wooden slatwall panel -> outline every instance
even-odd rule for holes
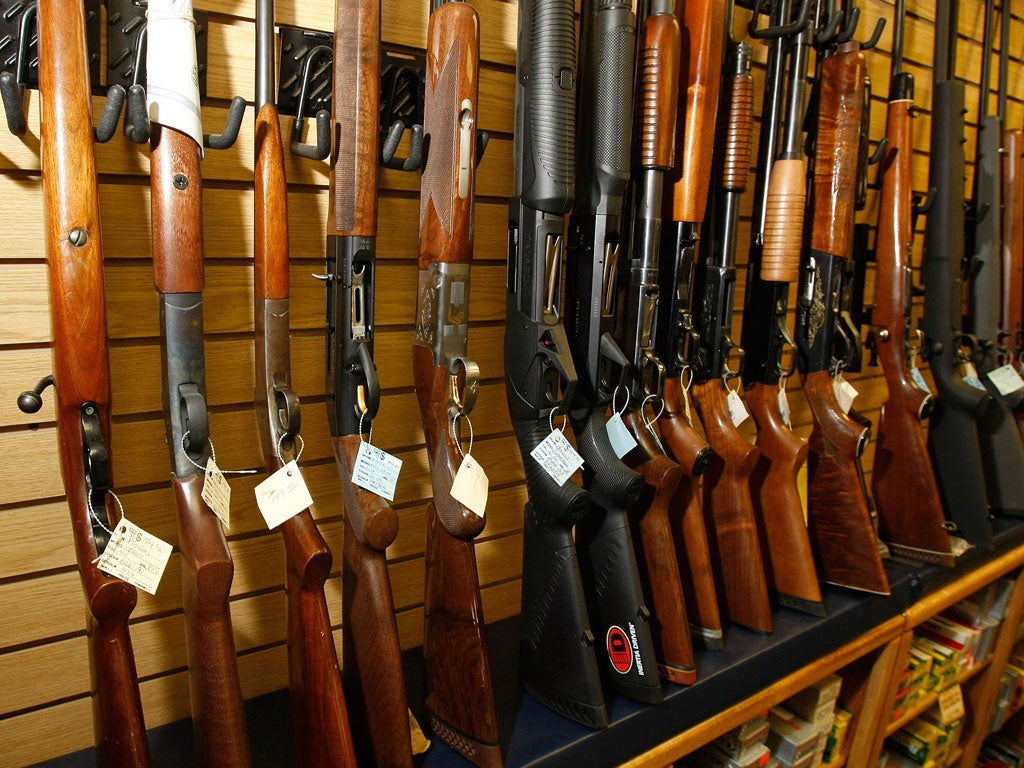
[[[28,764],[89,746],[93,742],[83,606],[58,467],[52,399],[37,416],[23,416],[15,406],[17,394],[51,371],[39,166],[38,95],[29,95],[29,134],[21,140],[0,131],[0,195],[6,214],[0,232],[0,371],[0,541],[0,724],[0,767]],[[481,14],[482,50],[480,126],[493,136],[478,174],[470,354],[480,363],[484,380],[474,417],[475,453],[492,479],[487,525],[477,548],[486,617],[490,622],[519,612],[523,473],[505,407],[502,364],[506,199],[511,193],[516,4],[499,0],[471,0]],[[254,11],[253,0],[203,0],[196,4],[211,12],[209,84],[203,115],[206,130],[220,130],[231,95],[242,94],[251,104],[239,141],[228,151],[209,151],[203,164],[206,219],[206,339],[211,430],[222,468],[262,467],[253,409],[252,282]],[[113,444],[116,485],[130,519],[173,544],[177,537],[161,415],[157,310],[150,268],[148,153],[118,136],[96,151],[100,173],[114,406]],[[409,347],[415,301],[418,177],[384,170],[379,208],[376,358],[384,393],[373,439],[405,461],[395,503],[402,527],[388,554],[403,647],[422,642],[423,514],[431,489],[413,391]],[[315,514],[334,553],[340,553],[342,504],[324,418],[323,286],[309,275],[322,269],[328,166],[289,157],[293,383],[303,402],[303,470],[316,503]],[[232,527],[227,534],[236,565],[232,612],[244,694],[251,697],[287,686],[282,549],[278,534],[267,532],[250,491],[260,478],[233,479]],[[152,727],[189,715],[178,558],[174,555],[156,596],[141,594],[131,627],[147,722]],[[934,4],[928,0],[909,0],[905,59],[917,78],[917,101],[924,111],[916,125],[915,188],[926,188]],[[408,49],[423,49],[428,3],[383,0],[384,41]],[[958,73],[968,81],[968,103],[977,101],[981,0],[962,0]],[[329,30],[333,23],[333,0],[277,0],[277,23]],[[866,60],[875,85],[872,140],[883,136],[890,47],[888,30]],[[875,419],[886,389],[879,369],[867,368],[856,380],[859,409]],[[1024,124],[1023,51],[1012,51],[1009,127]],[[340,650],[341,585],[337,566],[327,591]],[[809,431],[810,413],[793,385],[793,422],[803,435]],[[883,0],[864,0],[864,28],[893,11]],[[751,201],[746,195],[740,235],[741,297]],[[976,110],[968,113],[968,158],[973,157]],[[877,193],[871,193],[864,221],[877,216]],[[1012,40],[1022,40],[1024,19],[1013,18]],[[764,46],[755,43],[755,56],[763,62]],[[864,462],[869,473],[874,453],[870,447]],[[915,244],[915,265],[920,263],[920,236]],[[738,25],[750,16],[738,10]]]

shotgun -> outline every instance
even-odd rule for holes
[[[568,409],[583,464],[583,485],[591,493],[592,509],[576,526],[577,545],[591,617],[603,648],[600,655],[608,684],[622,694],[649,704],[662,701],[651,631],[626,511],[644,491],[644,478],[616,458],[603,420],[614,389],[623,384],[629,362],[612,336],[618,308],[617,267],[622,239],[622,212],[629,175],[635,54],[635,18],[629,2],[585,2],[582,10],[577,117],[576,204],[569,221],[566,330],[578,376],[577,389]]]
[[[472,254],[472,220],[476,140],[479,21],[475,9],[467,3],[432,1],[427,34],[427,65],[424,108],[424,143],[429,147],[423,172],[420,205],[419,277],[416,322],[412,352],[414,381],[425,435],[434,496],[427,510],[424,617],[424,651],[426,667],[426,704],[433,732],[465,757],[480,766],[500,766],[502,762],[473,540],[483,529],[486,518],[455,501],[450,492],[461,454],[458,426],[475,404],[479,378],[478,366],[467,355],[470,262]]]
[[[677,16],[683,23],[689,38],[688,55],[680,57],[680,83],[687,82],[685,93],[681,91],[676,127],[675,165],[668,176],[672,195],[665,195],[659,268],[673,288],[659,296],[655,353],[665,366],[664,413],[658,424],[665,453],[681,467],[684,473],[669,506],[675,546],[693,638],[707,649],[723,649],[723,634],[703,507],[700,477],[712,455],[706,440],[693,429],[689,390],[692,379],[684,386],[683,377],[692,370],[690,363],[694,333],[690,301],[695,255],[706,204],[718,104],[724,35],[721,31],[725,16],[724,0],[699,2],[677,3]]]
[[[1009,357],[1017,362],[1018,367],[1024,352],[1024,185],[1024,132],[1020,129],[1009,129],[1004,131],[1003,146],[1005,150],[1003,161],[1003,267],[1002,326],[1004,337],[1001,343],[1008,348]],[[1018,407],[1014,411],[1018,426],[1024,436],[1024,409]]]
[[[279,117],[274,98],[274,0],[260,0],[256,7],[255,174],[255,265],[254,297],[256,382],[255,405],[265,465],[271,475],[297,458],[301,417],[298,398],[291,386],[289,342],[289,259],[287,213],[287,188]],[[312,768],[319,765],[356,766],[339,667],[324,588],[332,566],[332,555],[307,508],[280,524],[286,555],[287,636],[293,752],[296,765]]]
[[[571,481],[559,487],[530,453],[548,436],[549,420],[556,408],[564,412],[575,391],[577,378],[561,316],[561,279],[566,214],[571,210],[575,194],[574,153],[576,74],[575,3],[571,0],[521,0],[519,5],[515,145],[515,196],[510,203],[505,345],[506,397],[525,469],[529,499],[524,511],[523,585],[520,678],[524,689],[550,708],[587,726],[599,728],[609,724],[572,529],[590,510],[590,494]]]
[[[651,0],[642,11],[637,60],[635,169],[630,220],[629,259],[620,259],[618,286],[625,295],[622,338],[629,362],[625,421],[638,445],[622,458],[643,476],[646,490],[628,512],[644,591],[650,598],[653,611],[651,626],[660,676],[679,685],[696,682],[696,670],[669,508],[683,475],[680,466],[666,456],[652,422],[643,414],[646,403],[663,398],[665,366],[654,352],[659,287],[662,193],[665,174],[673,168],[680,68],[680,34],[674,0]]]
[[[979,419],[979,435],[989,501],[993,511],[1019,515],[1024,514],[1024,441],[1013,414],[1013,408],[1021,402],[1021,389],[1004,394],[990,377],[1003,363],[1006,351],[1000,343],[1003,333],[1000,325],[1003,269],[1001,263],[1001,148],[1004,96],[1000,96],[1000,109],[995,115],[989,112],[989,91],[993,32],[994,0],[986,0],[979,108],[979,124],[975,163],[973,193],[968,219],[968,242],[972,246],[968,264],[969,292],[965,330],[975,336],[973,360],[979,378],[992,397],[992,402]],[[999,86],[1000,94],[1005,93],[1007,82],[1005,72]],[[1004,43],[999,60],[1005,62],[1009,53]]]
[[[818,108],[813,169],[809,246],[802,264],[798,295],[796,341],[805,394],[813,417],[808,459],[808,526],[825,581],[864,591],[887,594],[889,590],[858,461],[869,439],[870,429],[852,419],[840,406],[836,398],[834,373],[845,366],[843,335],[848,331],[839,324],[838,301],[844,260],[851,253],[865,64],[858,40],[844,40],[819,65]],[[857,345],[846,344],[845,353]]]
[[[800,147],[800,125],[805,107],[810,4],[805,2],[798,10],[787,0],[772,5],[768,28],[750,29],[753,37],[767,40],[768,51],[755,180],[741,340],[744,352],[742,374],[747,402],[757,430],[756,445],[760,454],[751,474],[751,493],[755,516],[761,528],[769,587],[781,604],[815,613],[820,611],[821,595],[797,480],[808,453],[807,442],[791,430],[785,386],[794,370],[792,351],[795,345],[787,317],[791,274],[771,274],[764,268],[766,246],[774,257],[779,247],[766,225],[777,218],[776,210],[783,199],[775,193],[776,175],[791,174],[800,179],[793,192],[803,194],[804,160]],[[795,206],[790,213],[798,233],[802,225],[803,205]]]
[[[110,436],[111,391],[104,288],[102,245],[83,2],[64,0],[41,0],[37,7],[40,92],[40,147],[46,228],[44,241],[48,266],[54,373],[17,399],[20,410],[34,414],[42,405],[41,393],[51,384],[55,385],[59,456],[71,521],[77,563],[87,602],[86,626],[90,663],[94,731],[98,765],[150,765],[150,756],[128,623],[137,601],[136,587],[101,572],[95,564],[121,517],[119,506],[111,503],[112,476]]]
[[[921,329],[925,337],[923,352],[928,360],[938,395],[930,421],[928,444],[947,518],[955,524],[958,534],[979,548],[992,548],[992,539],[983,455],[979,434],[980,420],[991,404],[992,396],[965,383],[959,372],[961,363],[968,361],[970,339],[961,330],[963,284],[964,229],[963,186],[965,160],[962,142],[964,135],[964,83],[955,78],[956,22],[958,6],[957,0],[939,0],[937,7],[934,79],[929,162],[929,187],[934,190],[927,218],[923,262],[923,276],[926,289]]]
[[[342,568],[344,681],[357,750],[373,757],[376,765],[391,768],[411,768],[413,757],[400,643],[385,552],[398,533],[398,516],[382,497],[353,483],[353,472],[361,446],[368,441],[379,406],[379,382],[373,361],[378,130],[380,71],[380,3],[366,0],[336,0],[332,100],[336,138],[331,167],[326,252],[326,394],[328,418],[345,507]]]
[[[956,564],[921,421],[931,412],[933,398],[914,383],[907,365],[908,350],[907,337],[910,326],[910,249],[912,238],[912,177],[914,98],[914,75],[902,70],[903,29],[905,0],[897,0],[893,20],[893,64],[885,136],[887,144],[883,162],[876,246],[877,272],[872,320],[876,327],[874,347],[885,376],[889,396],[881,405],[871,489],[878,509],[879,535],[894,555],[949,566]]]
[[[250,758],[228,601],[234,568],[219,520],[201,496],[205,468],[211,455],[205,389],[205,366],[203,342],[203,236],[201,160],[202,153],[198,85],[192,77],[175,76],[177,67],[188,73],[195,67],[194,24],[191,0],[151,0],[148,11],[147,100],[149,115],[158,117],[151,125],[151,201],[154,277],[159,299],[162,360],[163,410],[177,511],[179,547],[182,559],[183,594],[190,695],[197,760],[201,765],[248,766]],[[245,108],[244,101],[237,96],[225,135],[207,138],[204,143],[221,146],[232,143]],[[189,106],[175,114],[172,104]]]
[[[723,81],[718,134],[720,139],[712,166],[712,178],[715,191],[705,218],[712,225],[711,238],[706,238],[694,282],[694,318],[697,340],[694,351],[694,396],[705,432],[715,454],[704,476],[704,508],[712,525],[714,545],[727,614],[732,621],[765,634],[773,628],[765,568],[750,486],[750,477],[760,452],[740,433],[730,414],[728,380],[739,374],[729,368],[729,360],[734,351],[741,360],[743,353],[731,340],[735,279],[735,237],[739,200],[748,176],[753,103],[753,83],[750,73],[751,46],[734,42],[730,35]]]

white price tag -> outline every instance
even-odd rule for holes
[[[155,594],[173,548],[171,545],[148,533],[123,517],[114,530],[114,533],[97,562],[97,567],[104,572],[121,579],[151,594]]]
[[[739,427],[749,416],[749,415],[742,400],[736,391],[730,389],[727,396],[726,402],[730,418],[735,427]]]
[[[230,528],[230,504],[231,488],[223,473],[217,466],[212,456],[207,463],[201,497],[222,522],[224,526]]]
[[[833,381],[833,387],[836,398],[840,407],[844,413],[848,414],[855,399],[859,394],[855,387],[845,379],[837,376]]]
[[[948,725],[965,716],[965,707],[961,688],[959,684],[955,684],[943,690],[938,695],[938,701],[940,713],[940,717],[944,723]]]
[[[393,501],[398,478],[403,462],[390,454],[365,442],[361,442],[352,471],[352,480],[354,484],[380,496],[389,501]]]
[[[783,423],[790,429],[792,429],[791,416],[791,411],[786,388],[780,387],[778,393],[778,405]]]
[[[451,496],[457,501],[472,511],[480,517],[484,517],[489,487],[489,481],[484,471],[471,455],[466,455],[463,460],[454,478],[450,492]]]
[[[559,486],[563,485],[575,471],[583,465],[583,459],[570,444],[561,431],[556,429],[549,434],[530,454],[538,462]]]
[[[265,480],[256,486],[255,491],[257,504],[267,524],[268,528],[272,529],[311,506],[313,502],[296,462],[292,460],[286,464]]]
[[[987,377],[997,389],[1001,395],[1006,396],[1015,393],[1024,387],[1024,380],[1014,367],[1010,364],[1006,364],[988,373]]]
[[[638,445],[637,442],[622,421],[618,413],[614,413],[606,424],[606,430],[612,447],[617,458],[621,458]]]
[[[915,366],[911,368],[910,374],[911,379],[916,386],[927,394],[931,394],[931,391],[921,371],[918,367]]]

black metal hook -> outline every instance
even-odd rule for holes
[[[37,5],[33,3],[23,11],[19,26],[19,35],[15,68],[14,74],[7,71],[0,73],[0,93],[9,129],[15,136],[23,136],[27,130],[27,120],[24,107],[24,100],[27,80],[28,52],[31,45],[31,25],[35,20],[37,12]]]
[[[756,26],[756,22],[763,0],[755,0],[752,18],[748,25],[748,33],[751,38],[766,40],[795,35],[805,28],[810,17],[810,0],[803,0],[797,19],[792,22],[774,27],[769,27],[759,30]]]
[[[246,109],[246,103],[244,98],[240,96],[233,97],[223,132],[218,134],[204,134],[203,143],[205,147],[216,149],[226,149],[232,146],[236,141]]]
[[[144,25],[139,32],[131,83],[127,90],[127,101],[124,124],[124,135],[131,142],[141,144],[148,142],[150,137],[150,121],[146,101],[145,80],[148,37],[148,27]]]
[[[291,131],[290,146],[293,153],[309,159],[322,160],[328,157],[331,147],[331,116],[326,110],[319,110],[316,117],[316,145],[305,145],[302,140],[306,122],[305,106],[312,77],[312,65],[315,60],[325,57],[333,60],[333,50],[326,45],[318,45],[307,53],[303,68],[300,97],[298,101],[297,112]]]
[[[412,126],[410,130],[410,140],[408,156],[404,158],[394,157],[405,131],[405,124],[400,120],[396,120],[392,125],[382,145],[381,156],[382,164],[386,167],[409,171],[422,167],[424,160],[423,126],[418,124]]]

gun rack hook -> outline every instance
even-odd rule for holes
[[[326,57],[329,61],[333,59],[333,50],[325,45],[318,45],[307,54],[302,73],[301,89],[295,118],[293,122],[290,140],[290,147],[293,153],[308,159],[322,160],[328,157],[331,147],[331,116],[326,110],[319,110],[316,117],[316,145],[307,145],[302,142],[306,119],[305,110],[309,87],[312,80],[312,65],[315,60]]]
[[[752,18],[748,25],[748,33],[751,38],[764,40],[768,40],[795,35],[804,29],[808,22],[810,15],[810,0],[803,0],[800,9],[797,19],[792,22],[774,27],[769,27],[759,30],[756,26],[756,20],[764,0],[755,0]]]
[[[422,167],[424,163],[424,151],[423,128],[420,124],[413,125],[410,130],[410,140],[408,156],[404,158],[394,157],[405,131],[405,124],[399,119],[392,124],[383,143],[381,153],[381,161],[385,167],[410,171]]]
[[[146,93],[144,84],[146,69],[146,61],[148,42],[148,27],[144,25],[139,32],[131,83],[127,90],[127,102],[123,131],[126,138],[133,143],[142,144],[148,142],[150,135],[150,124],[148,111],[146,103]]]
[[[226,149],[232,146],[237,139],[241,124],[245,114],[246,105],[245,98],[236,95],[232,100],[225,126],[223,132],[219,134],[204,134],[203,142],[205,147],[216,149]]]
[[[31,38],[30,31],[32,23],[36,20],[37,5],[33,2],[23,13],[20,21],[18,46],[14,73],[6,72],[0,73],[0,92],[9,129],[15,136],[23,136],[27,130],[27,121],[24,106],[24,100],[27,78],[26,71]]]

